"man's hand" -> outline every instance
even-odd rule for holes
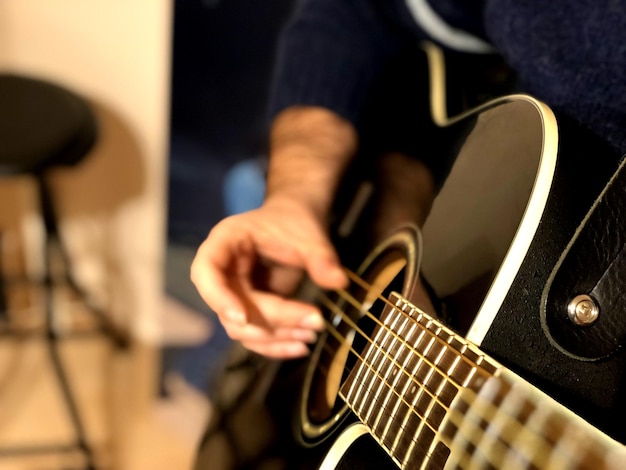
[[[197,252],[191,271],[192,280],[205,302],[216,312],[230,337],[243,343],[248,348],[263,355],[287,358],[305,355],[308,351],[306,344],[314,341],[317,332],[324,327],[320,311],[314,306],[289,298],[306,272],[316,284],[323,288],[340,288],[348,283],[327,233],[327,218],[341,174],[357,148],[357,134],[352,125],[329,110],[313,107],[295,107],[282,111],[274,121],[271,134],[271,153],[265,202],[261,208],[225,219],[216,225]]]
[[[320,311],[314,306],[288,297],[297,286],[305,271],[319,287],[332,289],[346,286],[347,280],[333,247],[327,237],[324,225],[315,214],[292,199],[275,197],[270,199],[259,209],[227,218],[216,225],[198,251],[191,268],[191,277],[203,299],[215,311],[230,337],[241,342],[248,349],[267,356],[286,358],[302,356],[308,353],[307,344],[316,340],[316,333],[324,327]]]

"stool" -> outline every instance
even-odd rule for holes
[[[69,446],[30,446],[26,448],[0,448],[0,457],[39,453],[73,451],[77,449],[85,455],[87,469],[95,469],[92,452],[88,444],[80,414],[59,353],[60,334],[56,330],[54,321],[56,314],[53,299],[53,290],[60,280],[51,273],[51,258],[54,253],[63,267],[63,281],[97,318],[99,326],[121,347],[126,346],[126,339],[114,327],[106,315],[92,304],[86,295],[74,280],[69,258],[58,232],[57,218],[50,188],[46,176],[51,169],[76,165],[86,157],[97,139],[97,123],[91,108],[83,99],[63,87],[38,79],[10,74],[0,74],[0,178],[27,175],[31,176],[36,184],[43,224],[45,228],[45,241],[42,278],[37,281],[43,289],[45,302],[45,321],[44,332],[54,373],[60,387],[63,400],[76,435],[76,444]],[[9,328],[3,334],[19,334]],[[4,279],[3,284],[11,282]]]

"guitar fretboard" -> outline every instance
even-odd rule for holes
[[[510,382],[491,377],[482,387],[478,395],[463,389],[457,397],[460,407],[453,403],[454,412],[463,411],[462,419],[457,419],[458,426],[454,426],[454,438],[448,443],[453,450],[447,463],[449,468],[544,469],[598,470],[602,469],[625,468],[624,449],[621,445],[610,445],[596,429],[575,422],[578,418],[564,409],[557,407],[544,395],[531,393],[525,382],[519,381]],[[448,426],[449,422],[444,424],[444,429]]]
[[[471,344],[397,295],[392,293],[389,306],[383,311],[373,335],[341,388],[340,394],[353,411],[401,468],[439,469],[443,468],[488,469],[508,468],[593,469],[626,469],[626,447],[610,439],[592,426],[498,364]]]
[[[431,462],[426,467],[441,468],[448,457],[448,447],[441,442],[438,430],[460,388],[476,390],[499,368],[477,349],[394,294],[389,299],[396,307],[387,306],[380,318],[381,324],[376,330],[369,345],[363,351],[358,366],[354,368],[341,389],[342,396],[361,420],[368,426],[375,437],[402,468],[408,462]],[[448,426],[449,439],[456,433],[454,427]]]

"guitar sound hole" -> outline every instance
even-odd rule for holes
[[[335,307],[326,309],[325,315],[331,327],[320,339],[312,355],[305,383],[304,403],[301,415],[305,436],[316,440],[329,432],[346,414],[347,408],[339,396],[341,385],[358,359],[359,354],[367,344],[385,304],[385,300],[391,291],[402,292],[406,283],[407,251],[403,246],[392,246],[381,253],[367,266],[360,271],[360,277],[365,281],[367,288],[355,283],[348,290],[349,296],[334,295],[331,300]]]

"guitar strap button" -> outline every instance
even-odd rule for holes
[[[568,304],[567,311],[569,319],[575,324],[579,326],[589,326],[596,322],[598,318],[600,310],[598,305],[592,297],[586,294],[582,294],[573,298]]]

